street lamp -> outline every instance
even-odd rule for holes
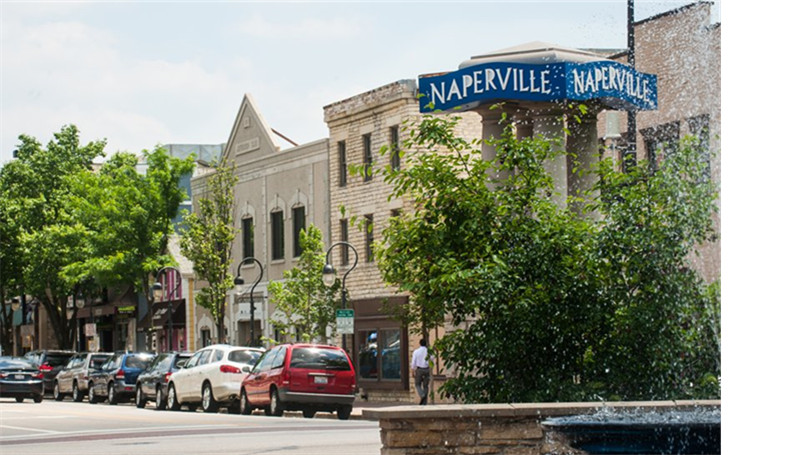
[[[341,280],[341,301],[342,309],[346,309],[346,291],[345,282],[348,275],[356,266],[358,261],[358,255],[357,251],[353,245],[345,241],[340,241],[332,244],[328,249],[326,253],[326,262],[322,272],[322,276],[324,285],[330,288],[334,285],[336,278],[336,271],[330,261],[330,254],[333,248],[337,246],[344,246],[352,250],[354,254],[354,260],[352,266],[350,266],[344,274]],[[342,348],[347,352],[346,343],[346,335],[342,333]]]
[[[171,266],[167,266],[160,269],[155,276],[155,282],[153,285],[153,290],[154,298],[157,298],[161,301],[163,301],[163,288],[158,278],[167,270],[172,270],[177,276],[176,283],[167,296],[168,306],[168,339],[167,341],[168,351],[172,351],[172,340],[173,328],[172,317],[174,292],[179,288],[181,283],[180,276],[180,271],[176,268]],[[152,317],[151,319],[151,328],[153,324]]]
[[[253,292],[255,288],[260,282],[263,277],[263,265],[255,257],[247,257],[240,262],[237,268],[237,275],[234,280],[237,290],[236,289],[237,294],[241,294],[244,283],[244,280],[241,276],[241,269],[242,265],[248,262],[253,262],[257,264],[259,268],[259,274],[258,278],[250,288],[250,346],[256,346],[255,341],[255,324],[254,315],[255,309]]]

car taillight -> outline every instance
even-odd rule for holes
[[[172,374],[172,372],[168,372],[164,374],[164,381],[167,382],[168,382]]]
[[[0,373],[0,379],[4,379],[8,377],[8,374],[4,373]]]
[[[41,371],[38,373],[33,375],[32,377],[35,379],[43,379],[44,377],[43,373]]]
[[[124,370],[120,369],[116,372],[115,377],[115,378],[120,379],[124,378],[125,376]]]
[[[233,373],[237,374],[242,373],[240,369],[234,366],[228,365],[221,365],[219,370],[223,373]]]
[[[47,363],[43,363],[39,368],[40,372],[50,371],[54,370],[52,369],[54,368]]]

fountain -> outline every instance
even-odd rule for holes
[[[555,455],[583,453],[588,454],[721,454],[721,413],[719,408],[698,408],[696,409],[646,410],[621,410],[603,409],[593,414],[580,415],[550,418],[542,422],[548,443],[552,450],[548,453]]]

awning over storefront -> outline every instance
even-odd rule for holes
[[[168,311],[169,307],[169,302],[155,302],[152,309],[152,316],[153,324],[151,325],[150,314],[146,315],[138,324],[141,330],[151,327],[158,329],[167,327],[169,323]],[[173,309],[172,320],[173,328],[178,327],[184,327],[186,318],[185,300],[181,299],[172,302]]]

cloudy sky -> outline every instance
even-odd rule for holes
[[[226,141],[243,95],[251,93],[269,125],[299,144],[328,136],[322,106],[400,79],[416,79],[419,74],[452,70],[471,56],[532,41],[546,41],[573,48],[625,48],[626,1],[428,2],[153,2],[26,2],[0,0],[1,31],[0,78],[0,164],[9,160],[21,133],[32,135],[45,144],[64,124],[77,124],[84,141],[106,138],[108,154],[120,150],[138,152],[157,144],[180,143],[220,144]],[[686,1],[639,1],[635,4],[637,20],[690,3]]]

